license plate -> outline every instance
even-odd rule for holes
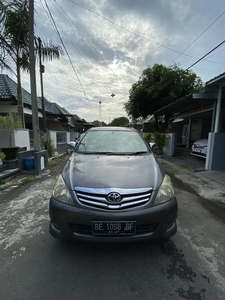
[[[134,221],[125,221],[117,222],[99,221],[93,221],[92,224],[92,234],[95,235],[117,236],[121,236],[134,235],[136,232],[136,222]]]

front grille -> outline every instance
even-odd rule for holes
[[[92,226],[90,225],[79,224],[69,223],[69,225],[72,231],[77,234],[86,235],[92,235]],[[136,233],[137,235],[144,234],[153,233],[157,229],[158,223],[152,223],[154,224],[150,224],[138,225],[137,223],[136,229]]]
[[[76,187],[75,190],[79,201],[84,205],[92,207],[104,209],[109,210],[118,210],[137,207],[147,204],[149,202],[152,192],[152,188],[129,189],[100,189],[84,188]],[[121,199],[119,202],[109,202],[107,199],[108,195],[112,192],[120,193]]]

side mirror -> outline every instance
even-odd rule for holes
[[[156,143],[152,142],[149,142],[149,145],[151,149],[155,147],[156,145],[157,147]]]
[[[76,142],[71,141],[67,143],[67,147],[69,148],[72,147],[70,148],[75,148],[76,144]]]

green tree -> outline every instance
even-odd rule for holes
[[[185,71],[176,65],[169,67],[160,64],[156,64],[152,67],[149,67],[143,71],[143,73],[138,82],[134,83],[131,88],[129,94],[129,100],[125,105],[125,109],[128,115],[132,116],[134,118],[143,117],[147,117],[147,115],[154,114],[154,112],[162,107],[191,93],[203,91],[204,89],[202,80],[191,70]]]
[[[107,125],[109,126],[119,126],[123,127],[129,124],[129,119],[125,117],[117,117],[119,118],[114,118],[110,124]]]
[[[13,70],[13,66],[17,67],[15,73],[17,77],[17,91],[18,111],[18,115],[21,121],[22,127],[25,128],[23,105],[23,101],[21,79],[21,70],[29,71],[29,4],[28,0],[22,0],[18,1],[11,0],[7,1],[1,1],[0,6],[0,66],[1,67],[14,72]],[[41,43],[44,45],[41,50],[42,58],[46,60],[59,59],[63,53],[61,47],[57,45],[53,45],[50,43]],[[36,44],[35,52],[38,52],[37,42]],[[37,41],[37,37],[34,39]]]

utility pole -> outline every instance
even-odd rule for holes
[[[43,64],[42,66],[42,44],[40,36],[38,39],[38,44],[39,50],[38,48],[39,56],[39,61],[40,77],[41,91],[42,109],[43,122],[44,136],[45,150],[47,150],[47,130],[46,121],[45,104],[44,96],[43,85],[43,73],[45,72],[45,68]]]
[[[40,135],[39,122],[38,115],[37,98],[36,83],[35,64],[34,43],[34,0],[29,0],[29,49],[30,69],[30,81],[31,93],[32,113],[33,137],[34,139],[34,148],[35,150],[39,150],[41,149],[40,144]]]
[[[99,125],[101,128],[102,124],[102,111],[101,106],[102,102],[100,100],[99,102]]]

